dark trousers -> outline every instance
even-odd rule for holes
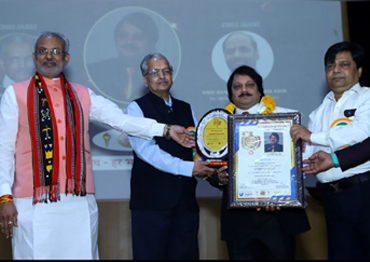
[[[271,211],[267,212],[262,210],[262,211],[249,214],[253,217],[253,223],[247,223],[241,227],[237,235],[231,241],[226,241],[230,260],[258,260],[262,259],[277,260],[293,260],[295,256],[295,237],[287,234],[283,229]],[[281,211],[272,211],[276,213]]]
[[[370,180],[369,180],[335,193],[324,189],[323,196],[323,202],[326,219],[328,242],[328,259],[344,259],[348,260],[353,259],[370,259]]]
[[[199,212],[190,212],[181,200],[175,208],[168,210],[131,210],[132,220],[132,234],[133,256],[133,260],[147,260],[151,259],[158,260],[199,260],[198,240],[197,238],[199,226]]]

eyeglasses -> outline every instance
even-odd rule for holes
[[[148,74],[153,77],[158,76],[162,71],[163,75],[171,75],[172,73],[172,69],[168,68],[163,68],[165,69],[152,69],[148,71],[148,72],[145,76],[149,75]]]
[[[332,71],[336,66],[337,64],[340,69],[344,69],[345,70],[350,68],[351,67],[351,63],[348,61],[339,61],[338,64],[334,63],[328,63],[325,67],[325,69],[328,73],[328,71]]]
[[[49,50],[49,49],[42,47],[37,50],[37,52],[38,54],[43,55],[47,55],[49,53],[54,56],[58,56],[62,54],[63,53],[65,52],[57,48],[53,48]]]

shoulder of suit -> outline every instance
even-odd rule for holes
[[[177,99],[172,96],[171,97],[171,98],[173,102],[176,101],[178,103],[182,103],[187,105],[190,106],[190,104],[182,100]]]
[[[87,66],[89,70],[93,70],[102,71],[108,68],[110,68],[118,64],[118,63],[122,63],[123,60],[118,58],[112,58],[105,60],[91,63],[87,65]]]

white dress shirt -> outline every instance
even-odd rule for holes
[[[241,109],[237,107],[235,109],[235,114],[244,114],[242,113],[246,111],[250,114],[261,114],[266,108],[263,103],[257,103],[257,104],[247,110]],[[284,113],[297,112],[299,111],[287,108],[285,108],[276,106],[273,112],[274,113]]]
[[[350,89],[344,92],[341,98],[337,102],[332,91],[327,94],[320,106],[309,115],[308,129],[312,132],[311,137],[312,145],[307,145],[303,157],[305,160],[314,153],[320,150],[328,153],[332,153],[345,147],[353,145],[362,141],[370,136],[370,88],[366,87],[361,87],[358,83]],[[338,168],[333,168],[321,173],[317,174],[318,181],[325,183],[334,181],[368,171],[370,170],[370,161],[343,172]],[[345,111],[352,112],[355,110],[354,116],[345,117]]]
[[[174,175],[180,175],[188,177],[192,177],[192,174],[194,165],[194,161],[185,161],[179,158],[173,156],[163,150],[156,144],[154,139],[150,140],[145,140],[140,138],[129,136],[129,139],[131,146],[139,158],[161,171],[170,173]],[[128,105],[127,110],[128,115],[144,117],[144,115],[141,109],[137,103],[134,101]],[[164,101],[168,106],[172,106],[172,100],[170,96],[169,102]],[[196,128],[197,122],[192,109],[192,114],[195,126]]]

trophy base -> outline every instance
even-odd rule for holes
[[[223,166],[227,166],[228,162],[224,160],[215,160],[209,159],[210,163],[207,166],[215,168],[219,168]]]

